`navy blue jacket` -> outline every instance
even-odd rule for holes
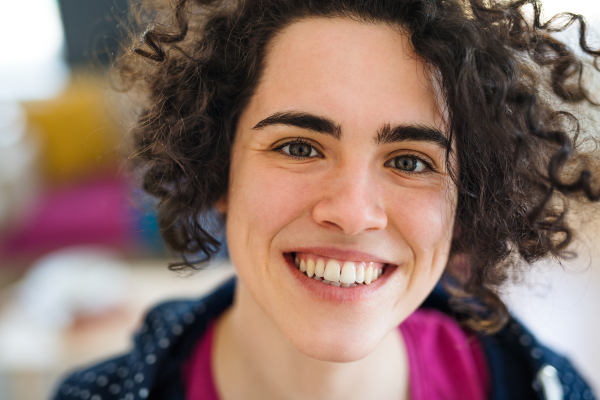
[[[231,280],[203,299],[170,301],[157,306],[148,313],[141,329],[136,335],[133,350],[127,354],[105,361],[92,367],[75,372],[64,381],[57,389],[54,400],[132,400],[136,399],[185,400],[181,371],[182,365],[188,358],[197,342],[205,331],[210,321],[216,318],[232,304],[235,280]],[[491,400],[591,400],[595,398],[590,388],[572,367],[568,360],[543,346],[514,318],[499,334],[480,337],[488,362],[492,387]],[[433,308],[452,315],[448,305],[448,295],[438,286],[423,304],[424,308]]]

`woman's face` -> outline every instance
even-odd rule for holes
[[[269,47],[263,76],[254,95],[240,118],[233,147],[228,196],[224,203],[227,209],[227,238],[231,257],[244,287],[261,309],[297,349],[314,358],[337,362],[357,360],[369,354],[385,336],[415,310],[436,284],[448,260],[456,205],[456,191],[445,167],[445,133],[444,122],[429,72],[411,49],[409,38],[385,25],[371,25],[343,19],[311,19],[292,24],[279,34]],[[362,286],[338,287],[310,278],[295,265],[295,258],[325,264],[325,276],[335,280],[337,267],[344,281],[358,273]],[[369,266],[383,270],[383,275],[367,285],[365,274]]]

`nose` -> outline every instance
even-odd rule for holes
[[[322,190],[322,195],[314,207],[312,213],[313,219],[319,224],[326,227],[337,229],[347,235],[354,235],[364,232],[379,230],[386,228],[387,224],[387,216],[380,203],[380,199],[375,186],[373,177],[367,168],[349,166],[345,168],[341,167],[331,173]]]

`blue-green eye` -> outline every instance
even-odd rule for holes
[[[393,159],[393,167],[402,171],[409,172],[423,172],[428,169],[428,165],[422,160],[414,156],[408,155],[402,155],[404,156],[399,156]]]
[[[306,158],[317,157],[321,155],[313,146],[308,143],[301,141],[296,141],[285,144],[279,150],[286,154],[296,158]]]

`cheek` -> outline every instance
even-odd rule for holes
[[[444,189],[439,187],[422,188],[398,191],[394,197],[388,212],[388,216],[391,224],[390,229],[395,229],[402,239],[411,249],[414,258],[413,262],[422,266],[425,262],[431,263],[435,257],[442,253],[446,254],[449,248],[452,236],[455,203],[452,189]]]
[[[393,301],[396,317],[395,321],[400,322],[416,309],[439,280],[447,263],[451,244],[454,214],[454,203],[452,199],[452,191],[443,190],[438,187],[427,188],[396,190],[396,195],[388,210],[389,229],[395,243],[402,248],[400,252],[406,263],[405,276],[403,283],[404,288]]]
[[[263,163],[246,162],[238,164],[232,175],[229,198],[228,222],[236,237],[245,236],[247,245],[255,249],[261,248],[266,250],[265,245],[269,243],[279,231],[310,210],[312,197],[318,189],[318,179],[308,179],[306,174],[296,173]]]
[[[253,220],[261,222],[257,226],[265,227],[269,230],[276,229],[293,217],[300,210],[306,206],[308,196],[307,191],[302,189],[303,183],[297,178],[282,170],[269,168],[262,172],[260,167],[250,168],[252,172],[243,177],[243,183],[236,194],[244,206],[247,216]]]

